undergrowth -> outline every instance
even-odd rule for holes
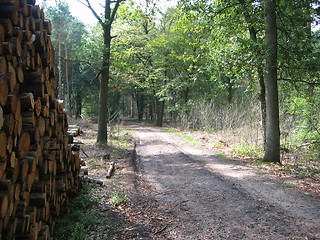
[[[107,239],[110,235],[113,227],[109,219],[98,214],[97,206],[99,202],[99,193],[95,192],[93,185],[86,184],[76,197],[72,199],[69,204],[70,213],[59,219],[57,225],[54,236],[54,240],[86,240],[93,239],[90,236],[90,232],[95,230],[98,226],[102,226],[103,228],[104,235]]]

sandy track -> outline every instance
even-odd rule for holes
[[[153,201],[158,204],[148,204],[148,210],[145,210],[144,215],[150,213],[154,220],[158,214],[161,221],[161,227],[148,238],[157,239],[320,239],[320,200],[297,192],[295,190],[283,187],[281,182],[269,176],[258,174],[252,169],[241,165],[235,161],[223,159],[216,156],[211,151],[194,146],[178,137],[161,131],[155,128],[138,125],[130,125],[129,128],[135,131],[134,135],[137,140],[136,148],[138,161],[137,166],[138,181],[135,187],[136,202],[143,208],[143,198],[152,196]]]

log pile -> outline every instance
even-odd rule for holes
[[[69,194],[75,191],[80,183],[78,178],[80,169],[79,147],[73,147],[68,131],[67,115],[64,111],[63,103],[55,98],[56,82],[54,78],[54,50],[50,39],[51,29],[50,21],[46,20],[42,9],[35,4],[35,0],[0,0],[0,239],[50,239],[54,228],[54,221],[65,209]]]

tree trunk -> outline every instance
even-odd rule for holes
[[[145,107],[145,95],[143,89],[138,89],[137,96],[137,102],[138,118],[139,120],[143,120],[143,118]]]
[[[275,0],[265,0],[265,14],[266,34],[265,41],[267,50],[266,57],[266,67],[265,71],[266,89],[266,146],[264,158],[264,161],[280,163],[280,140],[279,117],[278,88],[277,81],[277,33],[276,10],[276,4]]]
[[[75,112],[76,118],[81,118],[82,108],[82,102],[81,91],[79,91],[76,96],[76,114]]]
[[[63,99],[62,84],[62,78],[61,55],[61,21],[59,21],[58,27],[57,31],[58,29],[58,83],[59,81],[58,96],[61,101]]]
[[[164,99],[163,101],[156,100],[156,115],[157,113],[156,125],[161,127],[162,125],[163,127],[163,123],[164,111],[165,103]]]
[[[104,46],[103,58],[101,74],[100,81],[99,98],[98,109],[99,113],[98,120],[98,126],[97,143],[103,144],[107,144],[107,136],[108,114],[108,87],[110,76],[110,58],[111,54],[110,50],[111,46],[111,27],[113,22],[115,18],[116,13],[120,5],[124,0],[119,0],[113,1],[109,0],[105,0],[105,7],[104,16],[102,19],[92,7],[89,0],[85,0],[87,6],[93,14],[97,19],[103,30]],[[114,7],[111,11],[111,3],[115,3]]]
[[[70,94],[69,79],[69,64],[67,60],[65,62],[65,92],[66,90],[65,97],[65,104],[67,112],[70,118],[71,116],[72,118],[71,110],[70,97],[69,99]],[[68,59],[68,52],[67,45],[65,45],[65,59]]]
[[[111,36],[111,21],[110,23],[111,17],[111,0],[106,0],[105,11],[105,22],[102,27],[103,27],[104,44],[103,63],[100,81],[99,104],[98,128],[97,143],[107,144],[107,135],[108,113],[108,107],[107,109],[108,101],[108,89],[110,69],[110,58]]]

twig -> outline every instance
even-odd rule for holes
[[[320,144],[320,141],[315,141],[311,142],[299,145],[298,147],[300,148],[301,147],[309,146],[313,144]]]
[[[166,230],[168,226],[167,225],[158,231],[152,234],[156,235],[159,234],[165,230]]]
[[[89,157],[83,149],[84,148],[80,148],[86,157]]]

